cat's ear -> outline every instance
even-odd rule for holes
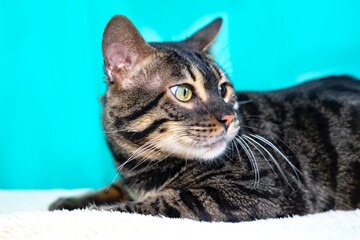
[[[207,25],[198,31],[190,37],[184,41],[187,44],[198,51],[203,52],[207,52],[211,46],[219,32],[222,25],[222,20],[221,18],[217,18],[212,22]]]
[[[103,34],[102,46],[102,50],[106,72],[110,82],[114,82],[120,89],[124,84],[124,80],[129,78],[136,66],[140,63],[147,57],[152,54],[154,50],[151,46],[147,44],[131,21],[123,15],[116,15],[107,24]]]

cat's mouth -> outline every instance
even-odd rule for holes
[[[205,160],[209,160],[217,158],[225,152],[228,145],[236,136],[240,128],[238,124],[232,124],[232,126],[227,130],[229,131],[224,131],[220,136],[212,138],[207,141],[206,142],[199,145],[198,148],[202,153],[200,158]]]
[[[205,160],[210,160],[215,159],[220,156],[225,152],[228,145],[235,137],[238,130],[236,126],[237,129],[230,132],[228,132],[224,131],[220,136],[211,138],[205,142],[202,143],[197,146],[196,145],[197,158]]]
[[[217,159],[225,153],[227,148],[231,141],[233,141],[237,134],[240,128],[236,121],[228,129],[224,129],[220,132],[215,135],[207,135],[204,141],[204,137],[200,138],[186,135],[184,136],[172,135],[164,140],[158,143],[159,149],[162,149],[162,151],[181,158],[189,160],[198,160],[209,161]]]

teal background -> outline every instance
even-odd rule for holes
[[[324,0],[282,1],[278,0],[216,1],[116,1],[112,0],[90,1],[81,0],[48,1],[32,0],[10,1],[0,0],[0,189],[34,189],[90,187],[97,188],[109,183],[115,175],[110,154],[106,147],[100,121],[101,108],[98,99],[105,89],[102,67],[101,44],[102,31],[108,20],[115,14],[124,14],[132,20],[148,41],[181,40],[217,16],[224,17],[224,26],[213,50],[216,58],[232,78],[238,90],[265,90],[291,86],[306,80],[331,74],[349,73],[360,78],[360,1],[342,0]]]

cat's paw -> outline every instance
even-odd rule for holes
[[[84,204],[79,199],[75,198],[59,198],[48,207],[48,208],[50,211],[57,210],[71,210],[85,208]]]

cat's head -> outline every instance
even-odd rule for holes
[[[209,160],[214,159],[224,154],[228,146],[238,133],[239,126],[236,95],[231,83],[219,66],[215,63],[208,53],[209,49],[220,29],[222,23],[222,19],[217,19],[197,32],[189,38],[181,42],[147,43],[142,37],[130,20],[123,16],[115,16],[110,20],[105,29],[103,37],[102,48],[108,87],[105,97],[103,120],[108,141],[113,151],[119,151],[129,156],[150,159],[161,159],[170,156],[186,159],[194,159]]]

